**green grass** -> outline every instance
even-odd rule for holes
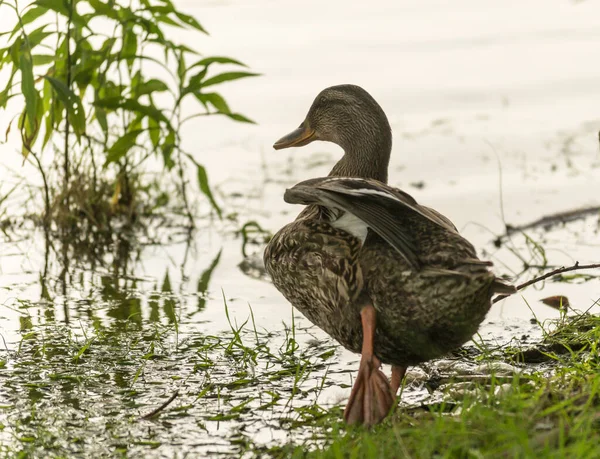
[[[255,452],[281,457],[340,458],[411,458],[554,457],[585,458],[600,457],[600,356],[597,349],[600,338],[600,316],[580,315],[563,321],[554,332],[548,332],[543,342],[533,348],[546,357],[546,362],[531,369],[531,364],[523,367],[523,373],[515,373],[508,384],[492,375],[488,385],[475,382],[460,401],[445,397],[444,401],[427,406],[400,408],[384,423],[370,430],[362,427],[345,427],[340,424],[340,411],[335,410],[319,421],[323,435],[302,444]],[[502,360],[513,363],[533,351],[508,348],[484,357],[486,361]]]

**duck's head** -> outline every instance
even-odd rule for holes
[[[347,84],[326,88],[316,97],[305,118],[298,128],[278,140],[273,146],[277,150],[292,147],[304,146],[316,140],[329,141],[341,146],[345,152],[344,156],[332,171],[331,175],[358,176],[386,181],[387,177],[387,170],[391,148],[391,130],[386,116],[379,104],[361,87]]]

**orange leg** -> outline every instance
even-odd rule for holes
[[[392,367],[391,390],[394,395],[397,395],[399,389],[401,385],[407,370],[408,368],[394,365]]]
[[[387,416],[394,404],[394,395],[386,377],[379,368],[381,364],[379,360],[374,354],[373,350],[376,321],[376,312],[373,306],[369,305],[364,307],[361,311],[361,317],[363,332],[363,339],[361,360],[358,373],[344,413],[344,419],[349,424],[361,423],[370,426],[380,422]]]

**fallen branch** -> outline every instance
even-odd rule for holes
[[[516,289],[518,291],[523,289],[533,284],[544,280],[555,275],[560,274],[567,272],[586,269],[595,269],[600,268],[600,263],[594,264],[583,265],[579,265],[579,262],[576,262],[575,265],[568,267],[562,267],[549,272],[541,276],[532,279],[517,286]],[[506,294],[495,297],[492,301],[493,304],[511,295],[509,294]]]
[[[548,229],[555,225],[567,223],[576,220],[584,218],[590,215],[599,214],[600,212],[600,206],[591,206],[593,207],[580,208],[548,215],[542,217],[536,220],[526,224],[515,226],[508,224],[506,226],[506,233],[498,237],[497,242],[515,233],[523,231],[541,226]]]
[[[178,395],[178,390],[172,394],[170,398],[157,408],[149,413],[140,417],[140,419],[148,419],[152,418],[158,414],[163,410],[170,404],[173,402]]]

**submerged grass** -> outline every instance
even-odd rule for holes
[[[179,450],[201,455],[217,452],[228,453],[245,451],[256,433],[262,430],[286,432],[290,425],[309,418],[314,412],[300,409],[314,404],[326,381],[327,360],[334,356],[332,343],[327,342],[304,346],[302,352],[295,340],[298,332],[293,323],[285,333],[266,331],[255,325],[252,312],[241,325],[237,325],[225,301],[225,314],[230,319],[231,331],[212,334],[184,331],[178,317],[182,299],[167,292],[154,292],[150,295],[164,309],[164,318],[143,319],[139,310],[121,315],[108,326],[100,320],[65,326],[50,320],[25,320],[20,342],[14,350],[2,352],[0,370],[0,456],[30,456],[89,457],[112,456],[171,456]],[[19,307],[22,312],[37,311],[37,305],[22,301]],[[140,303],[133,291],[129,293],[129,303]]]

